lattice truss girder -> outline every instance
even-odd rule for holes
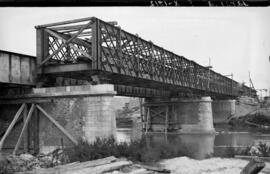
[[[228,78],[221,75],[213,71],[201,66],[194,62],[186,59],[182,56],[179,56],[160,47],[155,45],[151,42],[145,41],[137,35],[133,35],[116,27],[101,21],[99,24],[101,46],[100,44],[102,61],[101,65],[103,70],[116,73],[152,80],[175,85],[209,91],[219,93],[223,93],[232,94],[232,84],[236,88],[237,83]]]
[[[102,21],[96,18],[87,18],[75,20],[71,22],[65,22],[41,26],[47,35],[48,47],[47,55],[41,60],[41,66],[48,63],[64,64],[69,63],[76,63],[79,61],[78,57],[83,57],[88,59],[97,66],[92,66],[93,70],[105,71],[111,73],[124,75],[179,86],[207,92],[211,92],[219,94],[237,96],[239,92],[239,84],[235,81],[213,71],[194,62],[189,60],[182,56],[177,55],[141,38],[137,35],[131,34],[114,25],[116,24]],[[246,87],[244,93],[250,89]]]

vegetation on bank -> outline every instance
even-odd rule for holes
[[[270,130],[270,113],[266,112],[255,112],[255,113],[244,115],[246,116],[237,117],[230,119],[229,124],[234,127],[240,127],[253,128],[265,130]]]
[[[269,157],[270,157],[270,147],[268,144],[261,142],[260,142],[256,145],[250,146],[243,148],[227,147],[222,150],[215,150],[214,154],[210,155],[209,156],[229,158],[232,158],[236,156],[236,155],[249,156]]]
[[[166,142],[162,143],[155,143],[148,141],[148,139],[144,137],[142,139],[128,143],[124,142],[119,143],[112,137],[104,139],[97,138],[95,142],[91,144],[85,141],[80,140],[78,145],[68,148],[64,149],[63,153],[67,156],[69,162],[82,161],[80,162],[86,161],[93,160],[110,156],[114,156],[118,158],[122,158],[123,157],[128,159],[132,161],[141,162],[156,162],[162,159],[166,159],[171,158],[182,156],[186,156],[190,153],[187,148],[183,146],[179,148],[176,148],[172,145]]]

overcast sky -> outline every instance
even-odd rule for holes
[[[202,65],[207,65],[210,57],[213,70],[225,75],[233,73],[234,79],[240,82],[245,81],[248,86],[248,71],[250,71],[255,88],[266,88],[270,90],[270,63],[269,59],[270,53],[270,8],[232,8],[228,7],[224,8],[164,8],[143,7],[145,8],[133,7],[81,7],[77,8],[71,7],[63,7],[61,8],[0,8],[0,49],[26,54],[35,55],[36,51],[35,30],[34,26],[49,23],[66,20],[94,16],[106,21],[117,21],[121,28],[134,34],[137,33],[141,37],[177,54],[197,62]]]

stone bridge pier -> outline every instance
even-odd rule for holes
[[[212,101],[210,97],[203,97],[196,99],[170,99],[166,100],[154,99],[146,99],[144,105],[145,107],[144,112],[145,112],[143,120],[145,124],[144,125],[145,132],[150,131],[165,131],[163,132],[172,131],[177,131],[180,133],[187,134],[191,133],[198,134],[210,134],[215,133],[215,130],[213,124]]]
[[[5,140],[1,139],[2,148],[9,148],[13,149],[18,139],[23,126],[26,119],[22,117],[29,115],[28,114],[31,105],[35,104],[35,110],[34,110],[26,131],[27,137],[24,137],[19,149],[33,149],[40,152],[46,153],[51,151],[58,147],[65,146],[70,146],[82,139],[92,143],[97,137],[102,138],[113,136],[116,134],[116,121],[114,112],[112,108],[113,97],[117,94],[114,90],[114,86],[109,84],[101,84],[99,85],[65,86],[61,87],[33,88],[31,93],[6,99],[1,103],[0,108],[2,116],[6,114],[6,118],[12,119],[20,106],[25,105],[24,110],[18,120],[24,120],[22,121],[18,121],[13,127],[11,132],[7,135]],[[45,113],[40,110],[39,107],[46,112]],[[53,123],[52,118],[57,123]]]
[[[212,103],[213,118],[214,124],[223,124],[228,123],[229,119],[234,116],[235,116],[236,112],[236,101],[231,99],[227,100],[214,100]]]

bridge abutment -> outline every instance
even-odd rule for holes
[[[208,134],[215,133],[215,130],[213,125],[212,102],[211,97],[203,97],[199,99],[175,99],[177,100],[172,99],[168,101],[152,101],[146,100],[145,107],[146,105],[145,111],[145,115],[144,119],[146,131],[150,130],[151,131],[163,131],[167,132],[169,130],[176,130],[180,133],[187,133],[187,134],[191,133],[200,134],[204,133]]]
[[[91,143],[98,137],[101,138],[105,138],[116,135],[116,125],[115,114],[112,107],[113,97],[117,94],[114,90],[114,86],[109,84],[102,84],[100,85],[67,86],[63,87],[37,88],[33,89],[31,94],[28,94],[30,98],[22,100],[26,101],[30,99],[35,101],[29,101],[28,107],[35,102],[36,106],[36,109],[33,114],[29,123],[32,126],[31,129],[37,131],[37,136],[34,140],[33,136],[28,137],[29,144],[28,148],[32,148],[31,142],[38,143],[37,148],[39,152],[46,153],[51,151],[58,147],[65,146],[72,146],[72,144],[80,139],[86,140]],[[47,115],[53,119],[69,134],[70,138],[53,123]],[[18,140],[18,136],[10,136],[10,134],[4,142],[15,142]],[[21,129],[23,122],[21,122],[19,127],[15,125],[17,131]],[[19,101],[19,99],[9,100],[9,102]],[[1,107],[3,111],[8,103]],[[42,112],[38,107],[42,108],[46,113]],[[11,143],[15,146],[16,143]],[[12,117],[15,115],[9,115]],[[23,144],[21,143],[21,149]]]

